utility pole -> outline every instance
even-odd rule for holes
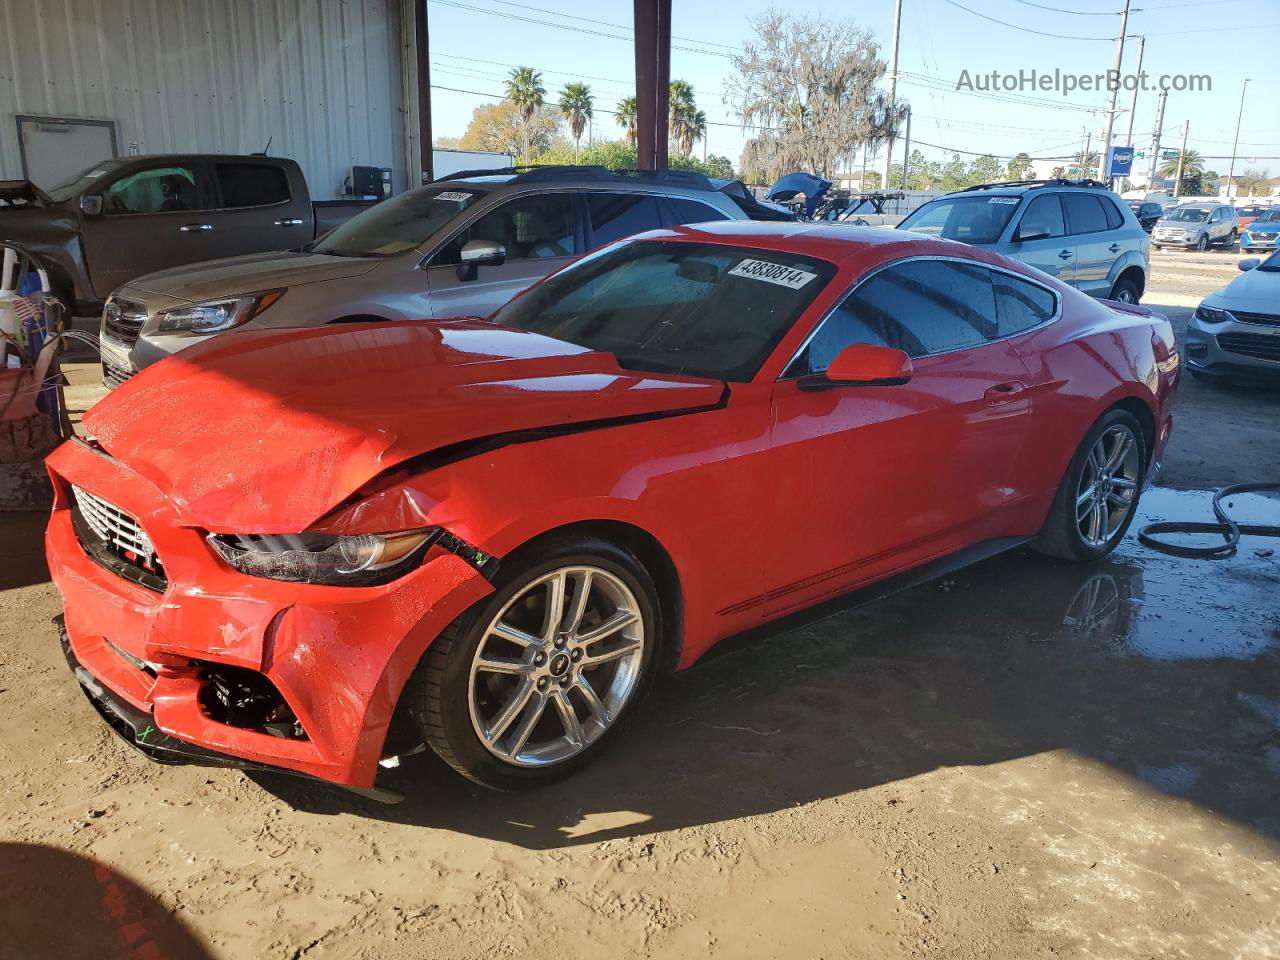
[[[902,191],[908,190],[908,182],[910,155],[911,129],[911,108],[909,104],[907,107],[905,133],[903,156]]]
[[[859,182],[859,191],[865,193],[866,191],[866,176],[868,161],[869,147],[869,143],[864,143],[862,165],[861,170],[861,174]]]
[[[1077,173],[1078,178],[1082,180],[1088,179],[1087,172],[1088,156],[1091,144],[1091,132],[1086,127],[1085,132],[1085,139],[1083,143]]]
[[[1184,134],[1181,148],[1179,152],[1179,158],[1176,172],[1175,181],[1174,198],[1176,199],[1180,197],[1183,170],[1187,141],[1189,130],[1189,120],[1184,123]]]
[[[1141,77],[1145,43],[1145,35],[1139,35],[1137,66],[1135,73],[1135,83],[1131,103],[1126,145],[1132,148],[1133,144],[1133,132],[1138,94]]]
[[[1163,120],[1167,96],[1167,90],[1161,89],[1158,101],[1158,109],[1154,134],[1154,140],[1147,184],[1148,191],[1152,188],[1158,166],[1162,134]]]
[[[895,8],[893,38],[889,68],[888,83],[888,109],[892,116],[896,100],[896,87],[898,68],[899,41],[901,24],[902,0],[895,0]],[[882,183],[882,189],[888,189],[893,142],[894,138],[890,136],[886,145]]]
[[[1234,170],[1234,166],[1238,145],[1238,139],[1242,120],[1244,101],[1248,83],[1250,82],[1251,78],[1246,78],[1242,86],[1242,91],[1237,123],[1227,181],[1227,198],[1229,201],[1232,197],[1232,182]]]
[[[1130,0],[1124,0],[1120,30],[1117,40],[1113,74],[1114,83],[1109,84],[1109,98],[1101,145],[1099,174],[1110,187],[1111,179],[1106,174],[1115,116],[1120,73],[1122,65],[1123,50],[1129,12]]]

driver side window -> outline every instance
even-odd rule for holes
[[[103,194],[103,209],[106,214],[131,214],[193,211],[211,209],[213,205],[206,182],[195,167],[183,165],[166,165],[136,171],[125,175],[108,186]]]
[[[462,246],[472,240],[494,241],[505,245],[507,261],[571,257],[581,253],[580,205],[576,195],[564,193],[522,196],[511,200],[482,216],[450,241],[432,260],[431,266],[454,265],[459,263]]]

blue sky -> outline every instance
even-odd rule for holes
[[[1099,73],[1113,66],[1114,41],[1065,38],[1115,36],[1119,26],[1119,0],[903,0],[899,95],[913,103],[912,140],[956,149],[1010,155],[1023,149],[1038,157],[1064,156],[1078,150],[1087,128],[1097,141],[1104,119],[1106,92],[1028,93],[1032,99],[994,98],[954,90],[961,71],[1014,73],[1027,70]],[[634,69],[631,43],[613,37],[628,36],[633,4],[627,0],[597,0],[589,4],[567,0],[433,0],[429,6],[435,135],[460,135],[476,105],[494,100],[442,87],[499,95],[508,64],[528,64],[543,71],[550,99],[564,83],[578,78],[592,86],[598,108],[608,109],[633,90]],[[1280,41],[1280,0],[1135,0],[1127,32],[1146,34],[1144,69],[1155,78],[1167,73],[1206,73],[1213,80],[1210,92],[1170,92],[1165,112],[1164,147],[1178,147],[1184,122],[1191,123],[1188,145],[1210,158],[1205,165],[1225,174],[1230,153],[1242,83],[1250,75],[1236,171],[1253,166],[1280,176],[1280,114],[1273,75]],[[768,0],[747,0],[733,5],[705,0],[673,0],[672,76],[691,82],[710,121],[707,149],[736,161],[746,138],[722,98],[725,77],[734,69],[726,54],[751,38],[749,18],[769,8]],[[879,38],[888,59],[894,0],[867,0],[858,4],[786,4],[789,10],[834,19],[847,16]],[[1134,146],[1149,144],[1155,121],[1157,93],[1139,93],[1134,125]],[[596,135],[615,139],[621,134],[612,117],[603,114],[595,120]],[[1126,43],[1125,70],[1134,70],[1137,43]],[[1129,123],[1128,112],[1117,115],[1118,136],[1123,139]],[[928,159],[943,159],[944,150],[921,146]],[[1118,106],[1127,109],[1132,94],[1120,92]],[[1028,29],[1013,29],[983,16]]]

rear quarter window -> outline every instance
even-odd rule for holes
[[[244,163],[217,163],[216,176],[221,196],[221,205],[226,208],[241,208],[272,205],[289,202],[291,195],[287,175],[283,168],[275,165]]]

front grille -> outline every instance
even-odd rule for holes
[[[166,583],[162,564],[150,539],[137,520],[108,502],[78,487],[73,486],[75,505],[83,522],[78,532],[86,533],[93,542],[84,544],[92,556],[101,562],[109,557],[113,561],[104,565],[127,578],[161,591]],[[121,564],[134,568],[133,571],[121,570]]]
[[[136,341],[146,318],[145,305],[127,300],[113,297],[108,300],[103,313],[103,332],[126,347],[132,347]]]
[[[1227,311],[1233,319],[1242,323],[1275,327],[1280,326],[1280,314],[1267,314],[1234,310]]]
[[[1217,336],[1218,344],[1224,351],[1257,359],[1280,362],[1280,336],[1275,336],[1247,333],[1224,333]]]
[[[113,389],[119,386],[128,379],[135,375],[135,371],[129,371],[117,366],[104,358],[102,362],[103,380],[108,389]]]

